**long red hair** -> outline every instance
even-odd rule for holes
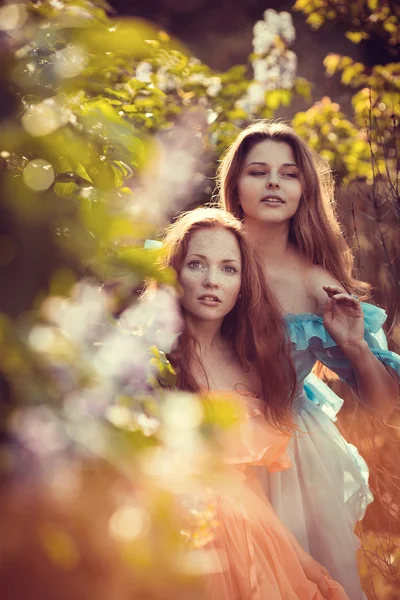
[[[260,120],[253,123],[240,133],[224,155],[218,170],[219,203],[222,207],[240,219],[244,217],[239,201],[238,182],[241,175],[246,157],[251,149],[257,144],[266,140],[287,143],[293,151],[296,163],[299,168],[299,175],[302,188],[302,197],[297,211],[291,220],[289,236],[291,240],[300,250],[309,263],[321,266],[341,283],[349,293],[356,293],[361,298],[367,298],[369,285],[353,278],[353,256],[344,238],[335,212],[334,189],[334,181],[330,167],[322,158],[315,154],[290,126],[280,122]]]
[[[268,420],[279,427],[292,425],[292,404],[296,388],[296,374],[290,356],[289,337],[273,293],[268,289],[261,265],[251,245],[247,242],[242,223],[228,212],[217,208],[200,207],[194,210],[181,214],[175,222],[167,228],[164,239],[164,253],[161,263],[162,267],[171,267],[178,273],[178,279],[186,256],[191,235],[200,229],[219,227],[230,231],[238,241],[242,260],[242,273],[241,290],[235,306],[223,321],[221,332],[230,340],[244,370],[254,369],[259,383],[259,389],[253,391],[265,404],[265,413]],[[191,371],[196,341],[186,325],[169,357],[177,373],[177,384],[180,389],[201,393],[201,389]]]

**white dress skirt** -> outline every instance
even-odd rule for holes
[[[298,389],[293,408],[298,429],[289,445],[288,452],[293,465],[292,469],[270,474],[264,467],[254,467],[266,493],[276,512],[293,533],[301,544],[313,557],[327,568],[332,578],[341,583],[351,600],[361,600],[365,597],[362,591],[356,563],[356,551],[360,543],[354,531],[357,522],[363,518],[367,506],[373,499],[368,483],[368,467],[356,448],[345,440],[333,423],[342,401],[325,386],[308,377],[316,361],[319,360],[355,388],[356,382],[351,366],[323,326],[322,318],[313,314],[287,315],[287,323],[293,347],[293,357],[298,377]],[[384,311],[374,306],[363,303],[365,322],[365,337],[373,353],[394,370],[393,377],[400,372],[400,357],[386,348],[381,327],[386,317]]]

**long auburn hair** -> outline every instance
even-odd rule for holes
[[[164,252],[161,261],[161,267],[172,267],[179,275],[184,263],[192,233],[201,229],[222,228],[231,232],[238,241],[242,260],[241,290],[234,308],[224,318],[221,330],[222,335],[230,340],[244,370],[254,369],[258,377],[259,390],[251,390],[264,402],[265,415],[270,422],[279,427],[292,427],[292,404],[296,388],[296,373],[290,357],[289,337],[273,293],[268,289],[261,265],[251,245],[247,242],[242,223],[231,214],[218,208],[202,207],[181,214],[175,222],[166,229],[163,246]],[[195,350],[197,342],[186,325],[169,357],[176,371],[178,388],[202,394],[201,388],[192,373],[193,360],[198,360],[206,376],[207,374]],[[183,318],[186,313],[182,307]]]
[[[240,133],[225,154],[219,166],[217,178],[220,206],[242,220],[244,216],[239,200],[238,182],[241,175],[246,157],[251,149],[257,144],[266,140],[287,143],[292,149],[299,172],[299,176],[302,189],[302,195],[298,209],[291,220],[289,234],[290,239],[301,251],[308,263],[319,265],[338,280],[349,293],[357,293],[361,299],[368,297],[369,284],[357,280],[352,276],[354,258],[344,238],[335,212],[334,181],[330,167],[320,156],[313,152],[291,127],[282,122],[261,120],[253,123]]]

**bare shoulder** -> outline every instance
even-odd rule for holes
[[[337,279],[330,274],[322,267],[318,265],[313,265],[307,269],[306,284],[309,292],[315,299],[317,303],[317,312],[322,314],[327,299],[327,295],[323,288],[323,286],[331,285],[338,286],[342,285],[337,280]]]

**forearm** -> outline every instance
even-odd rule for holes
[[[396,374],[373,354],[368,346],[367,342],[363,340],[359,344],[346,348],[341,348],[350,362],[356,377],[359,397],[362,402],[369,408],[385,417],[389,416],[396,407],[400,399],[399,390],[399,380]]]

